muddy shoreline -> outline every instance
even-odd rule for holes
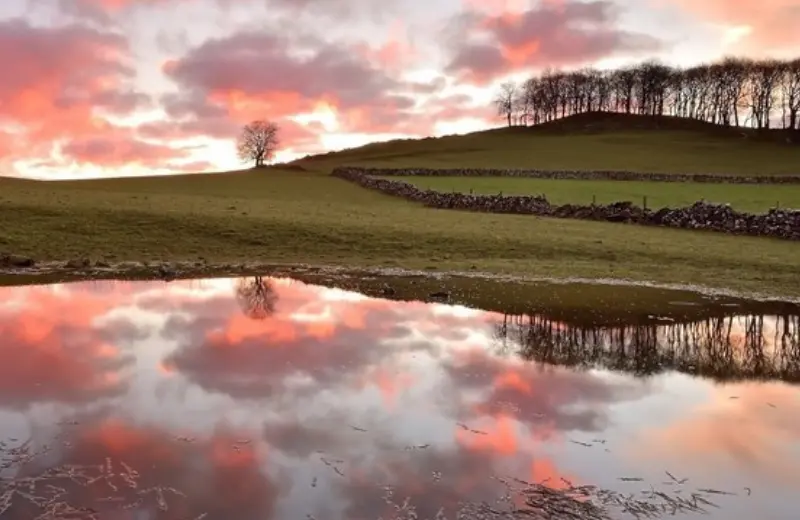
[[[23,267],[0,263],[0,287],[93,281],[171,281],[259,276],[292,278],[300,282],[359,292],[370,297],[407,301],[420,301],[452,304],[509,314],[543,313],[564,321],[599,324],[644,323],[660,317],[676,320],[686,320],[748,312],[779,315],[800,314],[800,300],[760,294],[747,294],[695,286],[662,284],[615,279],[559,279],[478,272],[425,271],[381,268],[350,268],[310,264],[236,263],[129,261],[115,263],[67,260],[35,263]]]

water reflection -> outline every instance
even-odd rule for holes
[[[720,381],[731,381],[757,379],[779,379],[800,383],[800,315],[771,316],[755,315],[712,317],[696,322],[603,327],[583,327],[564,324],[544,316],[506,316],[496,325],[495,336],[507,349],[510,342],[521,356],[529,360],[584,369],[597,368],[630,372],[638,376],[654,375],[669,370],[675,370]]]
[[[633,518],[632,513],[692,517],[691,503],[718,519],[793,518],[796,492],[800,490],[800,406],[797,386],[798,316],[749,316],[740,308],[731,308],[731,314],[688,323],[667,323],[661,318],[632,327],[580,328],[541,315],[518,317],[448,305],[391,301],[285,279],[253,278],[167,283],[104,282],[0,289],[0,465],[0,517],[32,519],[49,510],[74,518],[252,519],[275,518],[353,519],[408,518],[413,507],[419,518],[454,518],[459,509],[488,518],[516,508],[550,507],[597,519],[584,500],[564,499],[564,490],[592,494],[597,502],[618,502],[608,510],[612,518]],[[533,494],[519,493],[520,481],[544,484]]]

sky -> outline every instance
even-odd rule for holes
[[[674,65],[689,65],[730,55],[781,56],[800,46],[800,1],[791,0],[266,0],[2,0],[0,8],[0,120],[0,175],[55,179],[237,169],[244,166],[235,153],[235,138],[245,123],[264,118],[280,124],[282,143],[276,161],[388,139],[462,133],[501,125],[490,104],[499,82],[527,77],[546,68],[568,69],[590,65],[605,68],[653,57]]]

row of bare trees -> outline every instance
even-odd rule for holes
[[[501,351],[515,351],[525,359],[545,363],[580,368],[603,368],[634,373],[641,376],[658,374],[668,370],[675,370],[723,381],[732,381],[750,379],[778,379],[795,383],[800,382],[800,315],[784,315],[768,317],[759,315],[712,317],[697,322],[600,327],[571,326],[540,315],[513,316],[505,315],[503,321],[496,324],[494,334],[496,345]],[[765,326],[765,322],[771,322],[772,326]]]
[[[785,129],[800,129],[800,58],[788,61],[727,58],[719,62],[686,68],[676,68],[652,60],[616,70],[601,70],[590,68],[572,71],[558,71],[550,69],[521,83],[508,82],[501,85],[494,102],[500,116],[506,118],[509,126],[537,124],[580,113],[600,111],[650,115],[672,115],[704,121],[725,126],[745,126],[760,129],[775,128],[776,124]]]

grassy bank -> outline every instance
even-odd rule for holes
[[[779,132],[765,136],[754,134],[743,129],[726,129],[705,123],[664,117],[631,116],[620,114],[593,115],[583,114],[558,121],[553,126],[504,128],[458,136],[378,143],[346,151],[317,156],[296,162],[309,169],[325,172],[338,165],[402,168],[410,167],[433,168],[520,168],[594,170],[620,170],[665,173],[688,173],[756,175],[800,174],[800,145],[787,143]]]
[[[599,204],[623,201],[630,201],[642,206],[645,197],[649,208],[688,206],[701,199],[711,202],[726,203],[739,210],[760,213],[775,207],[800,208],[800,185],[754,185],[628,181],[568,180],[498,177],[402,177],[393,176],[389,179],[411,183],[421,188],[445,192],[457,192],[481,194],[533,195],[544,194],[554,204],[588,204],[594,201]]]
[[[556,277],[609,277],[672,283],[685,283],[800,297],[800,278],[795,274],[800,245],[791,242],[615,224],[433,210],[365,190],[341,180],[309,172],[274,170],[213,175],[44,183],[0,179],[0,250],[29,255],[42,260],[87,257],[115,260],[193,260],[200,257],[217,262],[253,261],[327,263],[336,265],[485,271]]]

